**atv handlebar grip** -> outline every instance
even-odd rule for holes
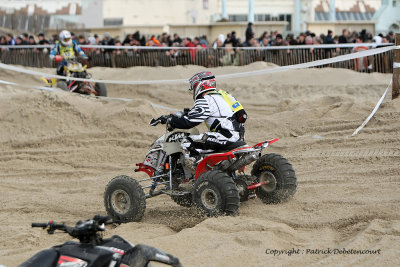
[[[46,223],[32,223],[32,227],[39,227],[46,228],[48,224]]]

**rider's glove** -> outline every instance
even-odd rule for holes
[[[82,50],[79,54],[82,58],[87,59],[88,58]]]
[[[167,130],[170,132],[174,130],[174,128],[171,124],[171,122],[172,118],[170,118],[172,117],[168,118],[166,122],[167,126]]]
[[[168,116],[164,115],[159,118],[161,124],[166,124],[167,122]]]
[[[55,57],[55,55],[49,55],[49,57],[52,61]]]

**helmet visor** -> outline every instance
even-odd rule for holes
[[[63,41],[67,43],[72,39],[70,38],[64,38]]]

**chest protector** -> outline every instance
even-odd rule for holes
[[[219,90],[218,93],[222,96],[224,100],[231,108],[234,113],[232,117],[235,120],[240,123],[245,123],[245,122],[247,119],[247,114],[242,105],[230,94],[222,90]]]
[[[65,59],[74,58],[75,56],[74,45],[70,46],[64,46],[59,43],[58,50],[59,48],[59,54],[65,58]]]

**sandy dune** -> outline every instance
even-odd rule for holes
[[[290,202],[267,206],[257,199],[242,203],[239,217],[202,218],[192,210],[180,207],[166,196],[148,199],[146,212],[142,222],[110,227],[105,236],[119,234],[134,243],[142,243],[155,246],[178,257],[185,266],[267,266],[272,265],[307,266],[311,264],[318,266],[395,266],[400,264],[400,165],[400,100],[386,100],[375,116],[357,136],[349,137],[369,114],[389,83],[391,74],[363,74],[341,69],[307,69],[245,78],[217,81],[220,88],[230,91],[242,102],[249,114],[246,136],[249,144],[276,137],[281,139],[269,148],[269,152],[282,154],[291,161],[298,177],[298,191]],[[174,109],[192,106],[191,96],[186,92],[187,84],[144,86],[108,85],[109,96],[131,98],[131,102],[102,100],[63,92],[45,92],[17,86],[0,85],[0,264],[16,266],[40,250],[68,240],[66,235],[60,234],[51,236],[40,230],[31,228],[29,223],[52,220],[74,224],[77,220],[90,218],[97,214],[105,214],[103,203],[104,188],[112,177],[122,174],[138,177],[133,171],[135,164],[142,161],[149,145],[164,132],[163,127],[151,127],[147,125],[151,118],[170,111],[151,105],[158,104]],[[196,66],[169,68],[91,69],[94,78],[130,80],[174,79],[187,78],[203,68]],[[0,79],[27,85],[43,85],[38,77],[1,70]],[[274,67],[263,62],[248,66],[211,69],[217,74],[248,71]],[[380,251],[374,255],[346,255],[316,253],[317,249],[323,250],[346,249]],[[273,250],[299,250],[300,254],[274,256],[265,252]],[[53,74],[53,69],[38,69]]]

